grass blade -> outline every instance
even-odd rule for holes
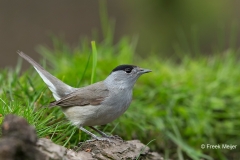
[[[92,61],[92,69],[91,80],[91,84],[95,82],[96,73],[97,61],[97,51],[95,41],[91,41],[92,51],[92,56],[93,54]]]

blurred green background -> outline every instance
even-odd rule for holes
[[[139,34],[139,52],[143,51],[147,53],[152,50],[156,51],[160,54],[172,55],[176,49],[181,49],[185,52],[193,54],[211,54],[214,50],[223,51],[231,47],[238,47],[237,42],[239,42],[239,12],[238,8],[239,4],[239,1],[230,0],[194,1],[190,0],[176,1],[161,0],[157,1],[131,1],[131,8],[133,12],[129,16],[131,32],[137,31]]]
[[[51,94],[35,71],[31,69],[20,74],[21,66],[17,61],[16,50],[21,50],[32,57],[39,57],[39,53],[44,57],[40,59],[45,68],[71,86],[79,87],[90,84],[92,56],[91,41],[96,41],[98,56],[97,60],[96,81],[103,80],[116,65],[127,63],[135,64],[154,71],[141,77],[135,86],[133,101],[129,109],[122,117],[110,124],[100,128],[108,132],[117,134],[125,139],[140,139],[143,143],[148,144],[151,149],[160,153],[167,159],[238,159],[240,148],[232,149],[201,149],[202,144],[210,144],[215,145],[219,144],[240,145],[239,133],[240,129],[240,113],[239,62],[239,9],[240,1],[215,0],[211,1],[196,1],[186,0],[180,1],[154,0],[146,1],[119,1],[115,0],[109,1],[50,1],[34,2],[26,1],[18,2],[0,1],[0,33],[1,67],[10,66],[15,67],[0,69],[0,112],[3,116],[9,113],[13,113],[23,116],[36,127],[40,137],[49,137],[55,142],[71,148],[79,142],[90,138],[83,134],[79,134],[78,130],[66,122],[59,108],[45,109],[41,107],[52,101]],[[29,68],[29,64],[24,62],[22,67]],[[22,111],[22,106],[26,107],[26,110]],[[14,8],[15,12],[11,12]]]

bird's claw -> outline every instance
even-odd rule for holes
[[[110,139],[123,141],[123,140],[120,136],[116,135],[110,135],[112,136],[107,136],[105,137]]]

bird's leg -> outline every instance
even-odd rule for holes
[[[96,139],[100,138],[98,137],[94,134],[84,128],[80,126],[79,129],[84,132],[91,136],[92,138]]]
[[[108,138],[114,139],[123,140],[122,138],[116,135],[112,136],[113,135],[110,136],[103,132],[92,126],[88,126],[91,128],[103,136],[103,137]]]
[[[80,126],[79,125],[79,129],[84,132],[91,136],[92,138],[100,141],[106,141],[110,142],[108,137],[99,137],[89,131],[84,128]],[[90,142],[95,140],[88,140]]]
[[[103,132],[92,126],[89,126],[90,128],[94,130],[100,134],[104,137],[108,137],[106,138],[112,137]]]
[[[109,136],[103,132],[99,130],[94,127],[91,126],[89,127],[101,134],[103,137],[99,137],[87,130],[81,126],[79,126],[79,129],[84,132],[91,136],[93,139],[93,140],[88,140],[88,142],[94,141],[94,138],[96,140],[102,141],[106,141],[111,142],[111,139],[117,139],[122,141],[122,138],[117,136]]]

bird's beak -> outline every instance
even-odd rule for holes
[[[142,68],[138,68],[138,74],[141,74],[139,75],[146,73],[153,72],[151,70]]]

